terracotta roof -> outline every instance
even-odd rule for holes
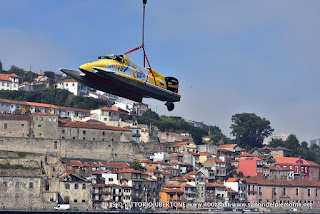
[[[183,183],[178,186],[183,187],[194,187],[195,189],[196,186],[191,185],[187,183]]]
[[[230,188],[226,187],[226,191],[232,193],[238,193],[238,192]]]
[[[42,107],[49,108],[53,108],[57,109],[58,107],[54,105],[50,104],[39,103],[33,102],[26,102],[30,105],[33,106]]]
[[[190,143],[186,142],[181,142],[177,143],[170,147],[179,147],[184,145],[188,145]]]
[[[186,174],[187,175],[196,175],[201,172],[199,171],[192,171]]]
[[[144,173],[141,171],[130,168],[126,169],[123,169],[118,171],[118,173]]]
[[[0,114],[0,120],[11,120],[26,121],[30,121],[33,119],[28,115],[16,115],[4,114]]]
[[[27,85],[32,85],[28,82],[26,81],[22,83],[21,82],[20,86]]]
[[[64,160],[64,164],[68,166],[77,166],[81,167],[84,166],[81,161],[73,160]]]
[[[185,182],[188,180],[182,177],[175,177],[168,180],[171,181],[176,181],[181,182]]]
[[[159,172],[163,175],[173,175],[171,173],[164,171]]]
[[[195,180],[195,178],[191,176],[187,175],[185,175],[184,178],[190,180]]]
[[[233,148],[237,146],[237,144],[225,144],[223,145],[219,145],[218,149],[231,148]]]
[[[44,76],[46,74],[42,73],[39,73],[38,76]]]
[[[208,152],[199,152],[199,155],[202,156],[215,155],[214,153]]]
[[[156,169],[149,168],[147,171],[147,172],[151,172],[160,173],[160,171]]]
[[[173,167],[164,167],[163,170],[179,170]]]
[[[180,188],[179,185],[173,184],[165,184],[167,185],[163,185],[162,188]]]
[[[123,184],[124,185],[120,185],[124,188],[133,188],[131,186]]]
[[[163,165],[172,165],[170,163],[163,161],[155,161],[155,163]]]
[[[61,82],[78,82],[76,80],[72,79],[66,79]],[[40,74],[39,73],[39,75],[40,75]]]
[[[150,160],[144,159],[146,160],[141,160],[140,163],[146,163],[150,164],[154,164],[156,163]]]
[[[248,153],[244,153],[242,154],[235,156],[237,157],[257,157],[255,155]]]
[[[68,123],[70,121],[68,120],[59,119],[57,120],[61,123]]]
[[[93,123],[100,124],[104,125],[104,123],[100,121],[94,119],[90,119],[85,122],[89,123]]]
[[[283,163],[292,164],[297,164],[296,162],[299,160],[303,161],[302,162],[302,164],[307,165],[319,166],[319,165],[311,161],[308,161],[304,159],[293,157],[274,157],[276,163],[274,164],[285,164]]]
[[[273,151],[280,150],[289,151],[293,151],[289,149],[286,149],[288,148],[277,146],[279,147],[273,148],[270,149]]]
[[[102,108],[97,108],[104,111],[114,111],[119,112],[119,109],[115,107],[110,108],[108,107],[100,107]]]
[[[205,161],[208,162],[214,162],[221,163],[225,163],[225,161],[223,161],[214,157],[212,159]]]
[[[97,170],[99,171],[95,171],[91,174],[94,175],[96,175],[101,174],[107,171],[105,170]]]
[[[17,76],[17,75],[13,73],[14,74],[0,74],[0,80],[5,81],[12,81],[8,78],[11,77],[15,77],[19,78],[19,76]]]
[[[207,183],[205,183],[206,187],[226,187],[223,185],[215,182],[211,183],[205,182]]]
[[[121,168],[129,168],[129,164],[127,163],[110,162],[101,162],[101,165],[106,167]]]
[[[116,184],[106,184],[106,186],[111,187],[122,187],[120,185]]]
[[[268,146],[264,147],[258,149],[259,151],[270,150],[273,148],[271,147],[266,147]]]
[[[5,99],[0,99],[0,102],[8,103],[12,104],[25,105],[29,106],[30,105],[26,102],[24,101],[20,101]]]
[[[59,178],[62,179],[66,177],[72,173],[69,172],[64,174]]]
[[[281,171],[292,171],[294,170],[289,168],[285,168],[283,167],[284,168],[274,166],[270,166],[269,168],[270,170]]]
[[[182,193],[184,192],[180,189],[161,189],[160,192],[173,193]]]
[[[240,178],[229,178],[224,182],[235,182]]]
[[[73,122],[69,121],[68,123],[62,125],[62,127],[66,127],[79,128],[96,129],[106,130],[121,131],[129,131],[128,129],[124,128],[116,127],[112,126],[108,126],[104,125],[94,124],[83,122]]]

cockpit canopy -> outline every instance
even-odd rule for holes
[[[123,57],[123,55],[107,55],[105,56],[99,56],[98,59],[109,59],[118,61],[123,63],[124,62]]]

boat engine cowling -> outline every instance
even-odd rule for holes
[[[165,79],[167,86],[167,90],[169,90],[173,92],[178,93],[179,83],[178,79],[173,77],[165,77]]]

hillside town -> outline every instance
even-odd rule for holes
[[[89,92],[87,88],[76,82],[58,75],[54,76],[55,82],[49,81],[48,77],[39,73],[32,83],[26,82],[19,84],[19,77],[15,74],[0,74],[0,90],[20,90],[29,91],[52,87],[68,90],[76,95],[84,95],[111,100],[114,104],[110,107],[106,106],[91,110],[60,106],[51,104],[5,99],[0,99],[0,188],[2,193],[0,197],[0,209],[5,210],[17,209],[24,210],[52,210],[59,204],[68,204],[72,210],[121,210],[149,208],[155,210],[184,209],[183,203],[188,204],[188,209],[216,210],[243,206],[247,209],[264,211],[282,209],[290,210],[293,206],[300,210],[320,209],[320,201],[318,194],[320,188],[319,173],[319,164],[299,157],[294,157],[291,150],[282,146],[272,147],[267,144],[260,148],[256,147],[249,149],[241,148],[238,144],[207,141],[203,139],[203,144],[195,144],[191,134],[184,132],[161,131],[155,124],[140,124],[135,120],[130,120],[130,115],[142,116],[150,106],[140,103],[129,104],[117,102],[117,97],[99,92]],[[203,123],[188,121],[192,126],[199,127]],[[139,206],[140,202],[152,203],[150,207]],[[161,202],[165,206],[155,206]]]

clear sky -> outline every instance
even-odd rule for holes
[[[296,134],[300,141],[314,139],[320,137],[319,123],[320,119],[320,95],[319,91],[320,63],[320,1],[311,0],[307,1],[283,0],[247,1],[177,0],[148,0],[146,11],[145,46],[152,68],[165,75],[178,77],[180,84],[181,101],[172,113],[168,113],[163,103],[148,99],[144,101],[160,114],[176,115],[189,119],[219,126],[226,135],[230,135],[231,116],[236,113],[254,113],[269,120],[275,131]],[[0,58],[5,69],[9,69],[11,65],[15,65],[36,72],[49,70],[57,72],[60,67],[75,69],[86,62],[96,60],[98,56],[109,54],[121,54],[141,44],[142,8],[142,0],[0,0]],[[142,51],[127,56],[142,65]]]

